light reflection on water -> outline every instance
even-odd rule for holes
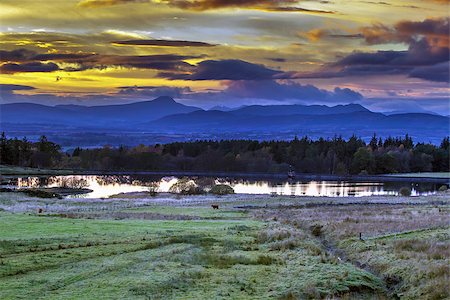
[[[401,186],[410,186],[412,191],[412,196],[434,193],[436,187],[420,187],[419,184],[401,183],[390,184],[379,182],[360,182],[338,181],[288,181],[280,182],[263,180],[225,179],[216,178],[214,182],[228,184],[233,187],[234,191],[241,194],[261,194],[276,195],[299,196],[317,196],[338,197],[357,196],[355,197],[378,195],[397,195]],[[20,188],[37,187],[60,187],[65,184],[68,185],[75,185],[81,181],[84,188],[92,189],[92,193],[73,195],[67,197],[104,198],[121,193],[149,191],[151,187],[158,192],[169,192],[170,187],[179,180],[175,177],[164,177],[160,178],[150,177],[139,177],[117,175],[99,176],[95,175],[84,176],[68,176],[32,177],[18,178],[17,185]]]

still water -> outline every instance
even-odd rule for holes
[[[264,180],[233,179],[227,178],[208,178],[196,177],[192,180],[199,182],[205,182],[230,185],[236,193],[245,194],[259,194],[301,196],[317,196],[340,197],[354,196],[356,197],[378,195],[397,195],[401,187],[407,187],[411,188],[413,196],[435,193],[437,188],[435,184],[427,183],[397,182],[370,182],[330,181]],[[180,180],[176,177],[165,177],[150,175],[136,175],[130,176],[126,175],[109,175],[105,176],[93,175],[69,176],[29,177],[18,178],[14,185],[18,188],[45,187],[58,187],[67,186],[91,189],[90,193],[68,196],[69,197],[104,198],[120,193],[139,192],[153,190],[160,192],[168,192],[171,186]]]

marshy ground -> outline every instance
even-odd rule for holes
[[[232,298],[237,299],[318,299],[323,298],[366,299],[448,299],[449,259],[449,227],[450,194],[445,192],[432,196],[400,197],[327,198],[251,196],[247,195],[207,196],[177,196],[165,194],[152,197],[144,193],[125,194],[105,199],[53,199],[31,198],[19,193],[0,193],[0,299],[119,299],[165,299],[169,298],[192,299]],[[210,204],[219,204],[219,209],[212,209]]]

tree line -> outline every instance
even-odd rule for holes
[[[0,142],[0,163],[4,164],[28,167],[51,168],[66,168],[82,170],[115,171],[168,171],[253,172],[276,173],[292,170],[301,173],[313,173],[342,175],[351,174],[374,174],[416,172],[440,172],[449,171],[449,137],[444,138],[439,146],[427,143],[414,143],[410,136],[381,138],[374,135],[369,143],[355,136],[346,140],[341,137],[313,140],[307,137],[295,138],[290,141],[221,140],[201,140],[190,142],[178,142],[162,145],[141,145],[133,147],[122,146],[115,148],[107,146],[94,149],[77,148],[70,153],[63,153],[59,145],[48,141],[44,135],[36,142],[31,142],[25,139],[8,139],[3,133]]]
[[[10,165],[26,167],[49,168],[58,166],[61,159],[64,155],[61,151],[61,147],[53,142],[48,141],[44,135],[40,137],[39,141],[35,142],[28,141],[25,137],[22,139],[12,138],[8,139],[3,131],[0,137],[0,163],[6,165]]]

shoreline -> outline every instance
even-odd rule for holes
[[[85,175],[96,175],[100,176],[105,175],[137,175],[172,176],[189,176],[212,177],[238,178],[253,179],[283,180],[290,181],[350,181],[359,182],[363,181],[374,182],[414,182],[433,183],[450,185],[450,173],[446,174],[441,172],[436,174],[430,173],[406,173],[369,175],[344,175],[316,174],[300,173],[290,180],[286,173],[257,173],[235,172],[174,171],[110,171],[88,170],[67,170],[39,169],[4,166],[0,166],[0,176],[6,178],[24,176],[52,176],[77,175],[81,176]],[[441,177],[440,174],[447,175]],[[11,170],[4,170],[8,168]]]
[[[434,177],[402,176],[401,174],[385,175],[340,175],[318,174],[297,174],[294,179],[289,179],[285,173],[251,173],[229,172],[191,172],[169,171],[168,172],[160,171],[153,172],[153,171],[132,172],[128,171],[120,172],[98,172],[88,171],[82,175],[152,175],[175,176],[204,176],[236,178],[259,179],[271,179],[295,181],[309,180],[320,181],[356,181],[397,182],[416,182],[420,179],[420,182],[450,184],[450,177]]]
[[[193,172],[171,171],[84,171],[80,172],[74,171],[74,173],[66,175],[95,175],[99,176],[116,175],[141,175],[168,176],[217,177],[234,178],[257,179],[279,180],[294,181],[350,181],[359,182],[363,181],[374,182],[411,182],[438,183],[450,185],[450,178],[442,177],[437,177],[403,176],[402,174],[376,175],[338,175],[316,174],[297,174],[294,179],[289,179],[285,173],[250,173],[228,172]]]

